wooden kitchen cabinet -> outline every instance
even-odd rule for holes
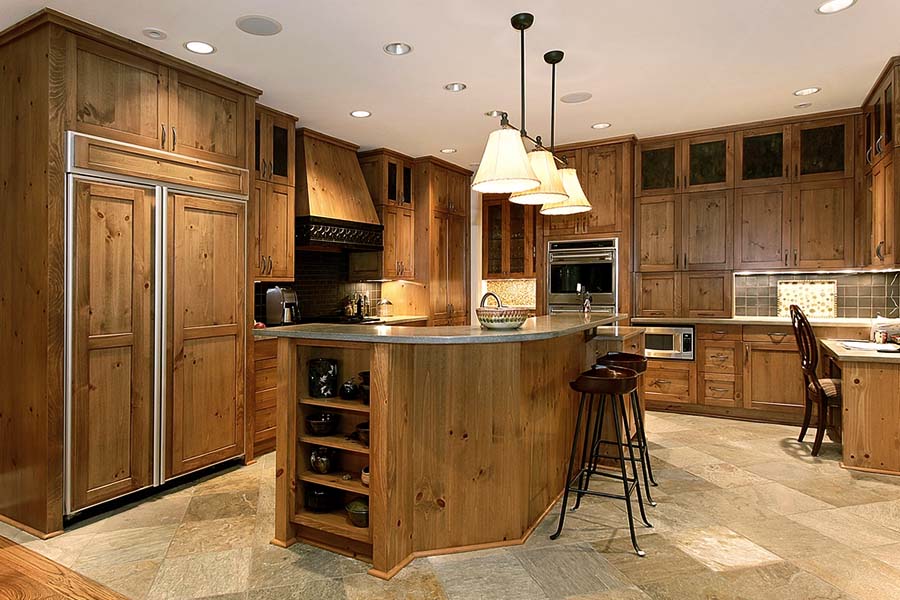
[[[349,280],[354,281],[363,281],[387,279],[415,279],[415,232],[414,211],[395,205],[383,205],[375,207],[384,229],[383,234],[384,251],[380,252],[349,252]]]
[[[254,457],[275,449],[277,394],[277,339],[260,339],[253,341],[254,362],[253,411],[253,428],[251,432]]]
[[[652,195],[670,195],[681,191],[682,179],[682,171],[681,167],[683,146],[680,140],[667,140],[663,141],[639,143],[636,152],[635,189],[634,195],[638,197]]]
[[[853,178],[855,131],[853,117],[840,117],[829,119],[822,119],[793,124],[791,132],[792,156],[792,182],[801,183],[839,178]]]
[[[641,196],[727,189],[733,187],[734,175],[734,133],[715,133],[698,135],[679,139],[670,139],[640,143],[637,151],[635,186],[635,196]]]
[[[792,218],[793,266],[801,268],[837,268],[850,267],[854,265],[853,244],[853,179],[825,181],[814,181],[793,185]]]
[[[774,269],[788,267],[791,259],[791,189],[789,185],[763,186],[735,189],[734,218],[734,269]]]
[[[293,281],[295,275],[294,253],[295,245],[294,236],[295,204],[293,187],[260,181],[255,181],[253,192],[256,209],[256,245],[258,249],[257,258],[254,262],[256,281]]]
[[[170,289],[171,352],[167,353],[171,375],[166,396],[166,477],[172,477],[241,455],[244,450],[244,353],[247,330],[245,304],[245,207],[243,202],[210,199],[172,193],[170,197],[170,229],[172,233],[168,250]]]
[[[273,109],[257,104],[255,122],[255,145],[254,168],[256,181],[267,181],[291,187],[295,187],[295,159],[296,137],[295,133],[297,118]]]
[[[154,398],[153,393],[153,356],[154,352],[152,274],[153,190],[117,184],[106,184],[77,181],[75,191],[74,230],[74,283],[72,393],[72,455],[70,465],[72,477],[72,508],[78,510],[152,484]]]
[[[635,238],[638,270],[642,272],[675,271],[681,269],[681,221],[682,215],[680,199],[678,195],[654,195],[635,199]]]
[[[635,311],[638,316],[653,317],[672,317],[679,316],[681,312],[680,306],[681,298],[681,279],[679,273],[671,272],[661,273],[639,273],[635,275],[636,304]]]
[[[450,315],[455,324],[464,324],[468,321],[469,313],[468,284],[468,219],[457,215],[451,215],[449,219],[448,258],[448,298],[450,305]]]
[[[784,184],[790,182],[791,148],[791,127],[785,124],[737,131],[735,135],[736,152],[735,157],[736,187],[768,186]]]
[[[643,398],[649,405],[680,404],[695,404],[697,400],[697,376],[696,365],[695,361],[659,360],[650,359],[643,375]]]
[[[743,342],[744,360],[743,374],[744,396],[743,407],[747,409],[780,413],[797,418],[802,417],[805,399],[805,392],[799,354],[793,335],[789,333],[779,344],[768,341],[747,341]]]
[[[482,278],[490,279],[532,278],[535,274],[535,215],[538,207],[510,203],[507,195],[485,195],[483,199],[482,220],[483,239],[482,254]]]
[[[895,264],[895,251],[896,235],[898,230],[896,220],[900,215],[897,209],[897,200],[894,179],[894,163],[892,155],[877,163],[866,176],[866,190],[867,194],[866,209],[867,213],[865,223],[870,227],[866,233],[865,246],[868,258],[868,264],[875,266],[890,266]]]
[[[361,168],[373,202],[376,206],[391,205],[414,209],[413,159],[389,149],[383,148],[362,153],[358,155]]]
[[[892,156],[894,148],[895,137],[900,128],[900,120],[895,112],[900,92],[898,88],[898,70],[900,70],[900,64],[896,57],[889,60],[880,77],[867,96],[863,103],[864,119],[864,155],[865,169],[869,170],[885,157]]]
[[[635,275],[636,304],[635,315],[643,317],[730,317],[733,313],[733,275],[732,271],[714,272],[662,272],[640,273]]]

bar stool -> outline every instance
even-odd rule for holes
[[[583,494],[625,500],[632,543],[638,556],[645,556],[645,552],[639,548],[635,532],[631,501],[632,492],[636,493],[642,521],[648,527],[652,527],[645,514],[633,444],[622,439],[623,430],[628,441],[632,438],[625,409],[625,396],[632,393],[637,387],[637,373],[631,369],[595,365],[592,369],[581,374],[570,386],[575,391],[581,393],[566,478],[566,482],[557,531],[549,537],[554,541],[562,532],[570,492],[575,492],[579,498],[572,510],[577,509]],[[616,444],[619,474],[601,470],[595,462],[596,454],[593,450],[602,443]],[[591,474],[622,481],[624,494],[620,495],[588,489]],[[603,440],[600,430],[608,402],[615,423],[623,425],[614,427],[616,440]],[[632,477],[628,477],[626,469],[625,447],[631,464]],[[579,468],[575,474],[575,462],[580,453]],[[578,439],[582,438],[582,447],[579,454]],[[594,401],[598,402],[598,409],[594,410]]]
[[[651,463],[638,390],[636,387],[631,394],[631,403],[635,424],[637,441],[634,447],[638,450],[639,456],[637,460],[641,463],[647,499],[651,506],[656,506],[656,502],[651,497],[650,486],[658,486],[653,476]],[[640,375],[647,370],[647,358],[638,354],[619,352],[609,352],[597,360],[597,365],[627,368],[633,370]]]

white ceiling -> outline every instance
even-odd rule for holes
[[[557,106],[557,143],[633,134],[642,137],[796,114],[793,90],[812,85],[823,87],[806,113],[858,106],[889,56],[900,53],[896,25],[900,20],[900,0],[861,0],[846,12],[825,17],[813,13],[820,0],[531,0],[458,0],[445,2],[402,0],[252,0],[0,0],[0,29],[46,5],[265,90],[261,102],[300,116],[300,124],[369,148],[386,146],[410,155],[438,154],[442,147],[458,147],[459,153],[444,157],[467,167],[478,161],[488,132],[497,124],[482,113],[493,108],[507,109],[518,125],[518,37],[509,24],[510,15],[524,10],[535,14],[535,23],[527,35],[529,133],[549,136],[550,69],[542,60],[543,51],[562,48],[567,54],[558,71],[558,95],[589,90],[594,97],[584,104]],[[236,17],[263,13],[284,23],[282,34],[267,38],[247,35],[235,28]],[[189,54],[180,44],[192,38],[217,45],[218,53],[205,57]],[[391,40],[410,43],[415,51],[403,57],[387,56],[380,48]],[[156,42],[141,36],[142,27],[164,28],[170,38]],[[456,80],[470,86],[462,93],[448,93],[441,86]],[[374,113],[370,119],[352,119],[348,112],[362,108]],[[601,132],[589,128],[596,121],[610,121],[614,127]]]

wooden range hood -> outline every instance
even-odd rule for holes
[[[297,129],[297,148],[296,243],[298,247],[382,251],[383,247],[383,230],[361,170],[357,156],[358,146],[305,128]]]

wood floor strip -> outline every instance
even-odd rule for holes
[[[54,600],[58,599],[79,600],[127,600],[125,597],[46,558],[37,553],[0,536],[0,600]]]

